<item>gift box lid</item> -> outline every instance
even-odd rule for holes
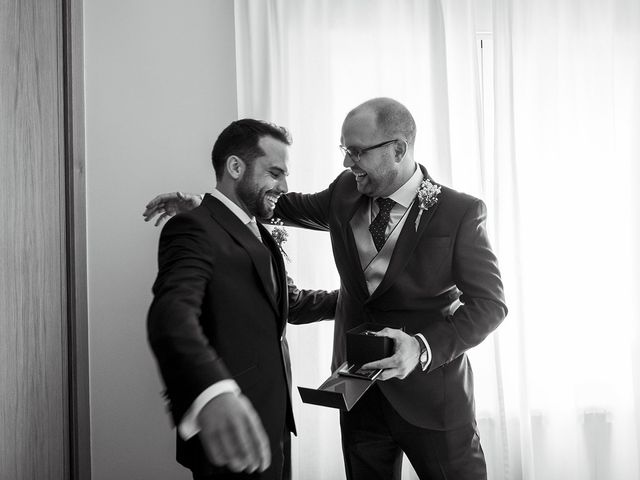
[[[349,411],[372,385],[375,381],[347,376],[343,376],[339,372],[346,369],[348,365],[345,362],[321,385],[316,389],[312,389],[298,386],[298,390],[304,403],[319,405]]]

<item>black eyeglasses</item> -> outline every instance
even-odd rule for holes
[[[339,145],[340,150],[342,151],[343,155],[347,155],[356,163],[360,161],[361,155],[371,150],[377,149],[390,144],[398,141],[398,139],[395,139],[387,141],[372,146],[363,148],[353,147],[348,147],[343,145]]]

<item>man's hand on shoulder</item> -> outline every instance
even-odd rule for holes
[[[419,362],[420,350],[420,346],[416,338],[407,334],[399,329],[385,328],[376,333],[377,336],[385,336],[393,339],[395,346],[394,354],[389,357],[363,365],[362,369],[383,369],[383,372],[376,378],[383,381],[393,378],[404,379],[415,369]]]
[[[155,216],[159,216],[155,223],[155,227],[159,225],[165,220],[179,213],[186,212],[200,205],[202,201],[202,195],[198,194],[178,192],[160,194],[152,199],[146,206],[143,216],[146,222],[152,220]]]
[[[199,436],[205,452],[208,458],[214,465],[224,466],[235,472],[262,472],[269,467],[271,460],[269,441],[260,419],[249,400],[243,394],[225,393],[217,396],[207,403],[198,416],[198,422],[201,429]]]

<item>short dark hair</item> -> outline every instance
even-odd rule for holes
[[[268,136],[280,141],[290,146],[292,142],[289,132],[283,127],[270,123],[264,121],[246,118],[238,120],[233,122],[222,131],[218,137],[213,147],[211,156],[214,169],[218,180],[222,178],[224,171],[227,158],[232,155],[236,155],[250,166],[256,158],[265,155],[265,152],[260,148],[258,144],[261,138]]]

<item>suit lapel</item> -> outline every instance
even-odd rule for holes
[[[369,201],[369,197],[361,194],[356,190],[355,194],[348,194],[353,198],[346,198],[345,204],[351,208],[342,208],[337,216],[340,224],[340,234],[343,241],[339,244],[344,247],[335,250],[334,255],[341,257],[336,259],[336,265],[347,265],[348,267],[341,272],[341,277],[349,290],[356,293],[364,299],[369,295],[353,231],[350,224],[353,215]]]
[[[371,295],[368,301],[373,301],[385,292],[395,281],[399,273],[404,269],[412,255],[420,239],[424,233],[430,221],[442,200],[442,193],[438,202],[426,211],[423,211],[418,220],[418,216],[420,212],[419,202],[415,200],[409,212],[407,219],[395,245],[386,273],[382,281],[378,287]],[[425,178],[430,178],[426,170],[421,165],[420,167]],[[420,221],[417,225],[416,221]]]
[[[266,295],[272,307],[277,314],[280,310],[278,307],[273,288],[271,276],[271,255],[268,249],[253,234],[241,220],[218,200],[210,195],[206,195],[203,200],[203,204],[212,214],[212,218],[224,228],[245,250],[251,259],[257,272]]]
[[[269,232],[265,227],[258,223],[258,227],[261,233],[264,244],[270,251],[273,262],[275,281],[277,284],[277,292],[271,288],[272,295],[275,303],[279,308],[280,313],[279,318],[281,322],[281,331],[285,325],[285,320],[288,316],[288,288],[286,276],[286,270],[283,257],[278,246]]]

